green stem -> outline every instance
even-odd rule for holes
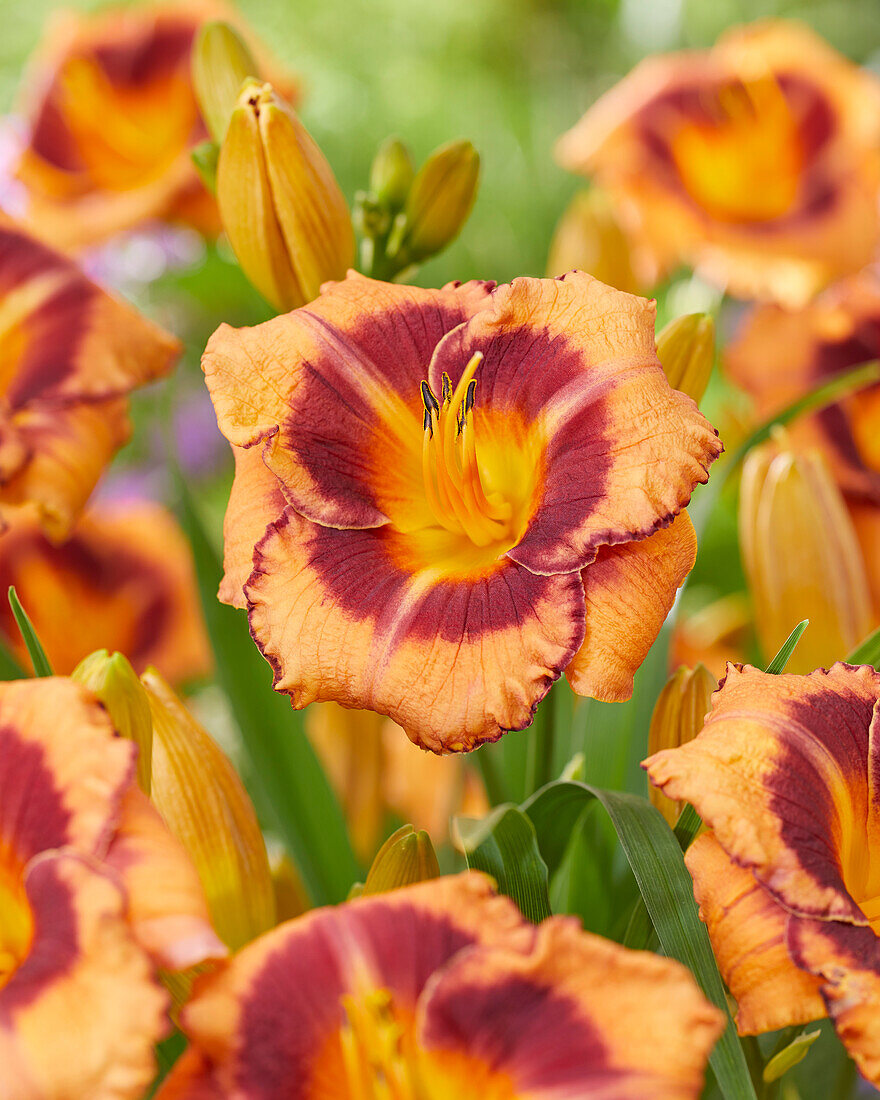
[[[557,689],[553,688],[548,694],[539,710],[530,733],[526,763],[526,796],[529,796],[542,787],[552,779],[556,720],[556,707],[554,699]]]
[[[491,806],[496,806],[508,801],[506,796],[503,782],[495,759],[491,752],[491,745],[485,745],[474,753],[477,766],[483,781],[488,799]]]

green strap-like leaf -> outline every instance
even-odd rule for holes
[[[869,664],[880,670],[880,627],[850,652],[845,659],[846,663],[857,665]]]
[[[10,586],[8,593],[9,603],[19,629],[26,646],[36,677],[47,677],[53,675],[53,670],[40,641],[30,620],[20,602],[14,586]]]
[[[458,817],[457,824],[469,867],[483,871],[495,879],[500,891],[514,900],[525,917],[537,923],[551,915],[549,899],[547,866],[540,855],[534,825],[518,807],[508,804],[497,807],[484,819],[480,820]]]
[[[793,653],[803,633],[809,624],[809,620],[803,620],[796,626],[787,639],[768,665],[765,671],[769,674],[777,675],[783,673],[787,664]]]

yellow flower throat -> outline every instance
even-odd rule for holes
[[[482,482],[476,453],[475,416],[476,371],[483,357],[480,351],[471,357],[453,393],[450,378],[445,372],[442,376],[442,389],[439,401],[426,380],[420,384],[424,409],[424,432],[422,454],[422,469],[426,498],[436,522],[447,531],[465,535],[475,546],[484,547],[503,540],[509,532],[513,506],[498,494],[486,491]]]

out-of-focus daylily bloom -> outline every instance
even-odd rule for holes
[[[685,856],[722,973],[739,1007],[737,1022],[740,1033],[758,1033],[830,1015],[844,1044],[870,1082],[880,1083],[880,833],[880,806],[876,791],[878,768],[877,714],[880,709],[880,675],[873,668],[838,665],[803,676],[765,674],[753,668],[731,666],[702,733],[688,745],[653,756],[645,764],[652,781],[670,797],[690,801],[713,833],[698,839]]]
[[[547,263],[547,276],[555,277],[573,269],[583,270],[606,284],[637,295],[644,287],[635,270],[635,263],[630,243],[620,224],[610,199],[598,187],[576,193],[557,224],[551,243]]]
[[[252,633],[275,671],[275,687],[290,694],[296,707],[327,699],[389,715],[419,744],[436,752],[465,750],[530,724],[537,705],[564,669],[577,692],[608,700],[630,697],[633,679],[693,562],[696,538],[684,508],[722,445],[691,399],[671,389],[655,356],[653,305],[576,272],[557,280],[519,279],[508,286],[472,283],[431,290],[385,284],[354,275],[327,288],[313,304],[250,329],[219,328],[202,359],[221,429],[235,448],[237,471],[226,519],[226,575],[220,595],[249,609]]]
[[[207,233],[216,233],[219,227],[215,203],[199,180],[190,159],[190,149],[206,136],[193,91],[189,66],[193,37],[204,20],[230,18],[229,8],[218,0],[188,0],[187,4],[151,3],[106,9],[98,13],[64,11],[55,16],[34,56],[20,95],[20,110],[30,123],[28,141],[15,171],[27,194],[26,218],[33,230],[62,249],[78,249],[150,220],[184,221]]]
[[[594,176],[616,201],[624,223],[653,261],[658,276],[687,263],[737,296],[773,298],[799,304],[837,277],[856,271],[870,261],[879,240],[877,196],[880,185],[880,80],[840,56],[803,24],[769,20],[727,31],[711,51],[693,51],[646,59],[629,76],[597,102],[558,145],[558,158],[566,168]]]
[[[722,1015],[702,997],[691,977],[679,964],[652,954],[631,951],[580,930],[572,918],[553,918],[536,927],[526,923],[510,900],[494,895],[486,877],[468,872],[317,911],[283,925],[240,952],[226,970],[201,983],[181,1017],[191,1045],[158,1094],[161,1100],[232,1097],[417,1097],[436,1100],[454,1095],[464,1100],[544,1096],[585,1097],[597,1090],[622,1098],[651,1096],[682,1100],[699,1095],[707,1056],[722,1027]]]
[[[49,1095],[82,1100],[95,1097],[141,1098],[155,1071],[152,1046],[167,1031],[167,997],[155,978],[155,965],[176,971],[225,954],[226,950],[211,928],[200,883],[189,859],[135,783],[135,745],[117,737],[104,707],[84,688],[70,680],[51,678],[0,684],[0,1065],[0,1095],[18,1100],[42,1100]]]
[[[745,593],[737,592],[723,596],[693,610],[682,608],[677,612],[670,640],[670,670],[683,664],[692,666],[702,662],[716,679],[724,675],[728,662],[743,663],[746,655],[746,645],[752,622],[752,611]]]
[[[438,758],[431,754],[415,752],[394,721],[371,711],[348,710],[333,702],[313,704],[306,712],[306,731],[323,764],[344,809],[354,847],[364,863],[371,860],[384,834],[389,814],[413,824],[440,842],[448,838],[451,818],[457,814],[481,818],[489,809],[482,786],[460,758]]]
[[[43,245],[0,212],[0,333],[3,349],[3,371],[0,389],[0,520],[23,508],[35,511],[51,538],[65,538],[107,464],[130,435],[125,396],[135,388],[166,374],[181,353],[178,341],[88,280],[74,263]]]
[[[0,541],[0,591],[14,584],[56,673],[68,675],[85,656],[103,646],[126,653],[139,673],[152,664],[177,683],[207,675],[211,667],[210,649],[199,604],[191,551],[173,516],[159,505],[142,501],[116,504],[96,504],[87,511],[68,540],[57,545],[48,540],[32,516],[15,517]],[[0,601],[0,634],[26,668],[26,649],[6,601]]]

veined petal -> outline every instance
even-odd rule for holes
[[[12,521],[0,544],[0,586],[15,585],[56,672],[68,675],[88,653],[104,647],[125,653],[139,673],[153,663],[176,682],[205,675],[211,668],[209,645],[198,601],[191,550],[172,516],[164,508],[146,501],[93,506],[80,521],[69,540],[56,547],[45,537],[36,521],[24,515]],[[9,608],[0,607],[0,629],[17,655],[26,661],[26,651]]]
[[[586,633],[583,644],[566,671],[570,683],[577,693],[606,701],[626,700],[632,695],[633,678],[656,638],[675,599],[676,592],[693,568],[697,549],[696,536],[689,516],[684,511],[668,526],[641,541],[601,548],[594,562],[582,571],[586,601]]]
[[[286,497],[301,513],[318,522],[337,527],[376,527],[386,522],[391,512],[406,525],[418,526],[409,515],[424,496],[421,457],[423,409],[420,388],[437,342],[449,331],[488,303],[491,284],[473,283],[431,291],[373,281],[352,273],[345,281],[330,285],[315,302],[253,328],[235,330],[223,324],[212,336],[202,360],[221,430],[233,445],[246,448],[266,438],[265,464],[282,480]],[[419,513],[430,517],[425,503]]]
[[[670,797],[690,801],[734,862],[750,871],[785,909],[798,915],[866,924],[875,919],[880,893],[880,874],[871,853],[880,831],[877,809],[877,701],[880,696],[880,675],[871,668],[840,665],[805,676],[769,675],[752,668],[729,666],[726,682],[713,697],[713,710],[697,739],[677,749],[658,753],[644,763],[652,782]]]
[[[131,786],[123,797],[118,825],[103,864],[117,872],[124,888],[126,903],[126,918],[138,942],[156,963],[165,970],[180,971],[208,960],[224,958],[229,952],[212,927],[204,891],[195,868],[182,845],[170,832],[148,798],[137,787]]]
[[[646,952],[634,952],[582,931],[577,921],[554,917],[540,925],[533,950],[526,954],[503,948],[477,948],[461,953],[433,980],[419,1007],[416,1023],[425,1079],[442,1095],[500,1098],[526,1096],[540,1100],[576,1100],[588,1096],[606,1096],[621,1100],[648,1097],[681,1100],[700,1095],[708,1053],[723,1028],[723,1015],[705,1000],[689,973],[679,964]],[[638,1030],[638,1042],[633,1043],[633,1028]]]
[[[819,1019],[826,1014],[818,979],[794,964],[787,950],[786,937],[789,915],[757,881],[752,872],[734,864],[710,833],[698,837],[686,851],[685,860],[694,881],[695,898],[700,906],[700,915],[707,927],[719,968],[726,984],[737,1003],[736,1025],[740,1034],[758,1034]]]
[[[275,671],[275,687],[290,694],[297,709],[315,700],[333,699],[349,707],[367,707],[392,717],[417,744],[436,752],[463,751],[530,724],[535,707],[581,645],[584,629],[583,587],[578,573],[538,577],[505,557],[478,570],[450,575],[426,561],[414,561],[407,541],[391,529],[350,531],[319,527],[288,508],[255,550],[255,569],[246,587],[252,633]]]
[[[494,292],[491,305],[443,339],[432,362],[429,380],[437,393],[445,371],[455,385],[475,352],[483,353],[477,376],[477,409],[502,417],[515,415],[541,456],[539,480],[525,530],[508,556],[534,572],[547,574],[581,569],[595,558],[599,546],[641,540],[668,522],[688,503],[695,484],[708,480],[707,468],[723,449],[715,433],[691,399],[670,387],[654,352],[654,304],[603,285],[584,273],[574,272],[555,280],[520,278]]]
[[[269,524],[280,518],[286,504],[280,481],[268,468],[262,458],[262,444],[257,444],[249,448],[232,447],[235,464],[235,471],[224,521],[224,574],[218,593],[219,600],[239,608],[247,607],[243,588],[253,569],[254,548],[264,535]]]
[[[78,856],[51,854],[33,861],[26,876],[26,890],[34,921],[34,935],[27,958],[0,990],[0,1055],[5,1069],[0,1078],[0,1099],[19,1100],[23,1097],[89,1097],[98,1100],[139,1100],[155,1072],[153,1045],[167,1032],[167,996],[152,976],[149,960],[135,942],[123,916],[123,896],[115,885]]]
[[[106,711],[90,693],[76,683],[58,677],[0,683],[0,852],[20,868],[43,850],[70,847],[84,854],[102,856],[117,820],[124,790],[133,782],[135,745],[116,738]]]

